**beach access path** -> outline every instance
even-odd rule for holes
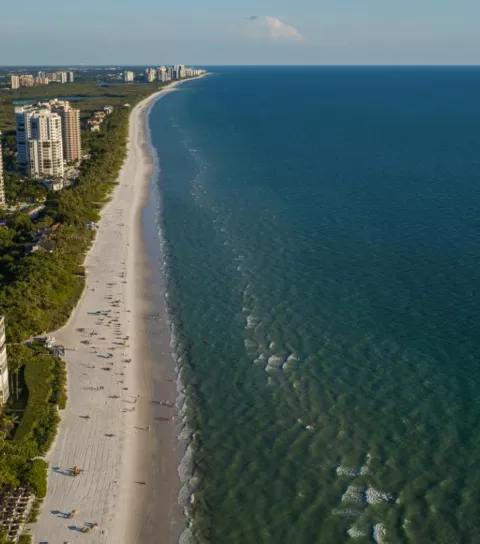
[[[132,544],[138,539],[132,537],[142,503],[138,498],[141,488],[154,483],[145,481],[148,465],[142,457],[141,445],[150,431],[149,409],[145,406],[152,403],[152,390],[145,386],[141,339],[137,328],[144,318],[145,305],[140,296],[145,260],[141,258],[141,212],[147,200],[149,182],[152,171],[152,161],[148,151],[146,132],[146,117],[152,103],[175,87],[175,83],[149,97],[133,108],[130,116],[128,154],[111,199],[103,209],[96,239],[85,260],[87,277],[85,290],[67,325],[53,333],[57,343],[64,345],[68,376],[68,401],[66,409],[60,412],[62,420],[56,440],[47,457],[49,465],[48,489],[38,521],[32,527],[35,543],[60,544],[64,542],[98,544]],[[157,419],[162,419],[167,426],[171,426],[172,407],[162,405],[157,407]],[[165,500],[176,502],[176,482],[170,486],[161,483],[168,496]],[[82,471],[77,477],[68,473],[76,464]],[[66,517],[73,510],[78,511],[73,519]],[[84,527],[91,527],[88,535],[81,532]],[[165,447],[171,449],[171,441],[166,441]],[[163,452],[162,457],[168,457],[170,452]]]

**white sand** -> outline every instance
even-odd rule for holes
[[[152,411],[145,407],[151,400],[151,391],[144,384],[142,365],[146,364],[142,357],[141,336],[136,325],[144,316],[145,305],[139,296],[139,285],[143,281],[145,261],[142,257],[140,216],[146,199],[151,171],[151,162],[145,146],[145,119],[148,108],[153,102],[172,88],[174,83],[169,88],[146,99],[131,111],[128,154],[112,199],[104,208],[96,240],[86,259],[87,281],[86,289],[68,324],[53,334],[59,344],[65,344],[68,375],[68,401],[66,410],[61,412],[62,420],[57,438],[47,458],[49,465],[48,491],[38,522],[32,527],[36,543],[61,544],[65,542],[132,544],[130,534],[138,516],[138,494],[145,476],[137,468],[145,464],[139,447],[151,422],[144,416]],[[98,523],[99,528],[86,535],[79,530],[89,523]],[[76,464],[85,472],[76,478],[66,474]],[[80,512],[74,520],[62,516],[74,509]],[[100,310],[108,310],[108,316],[94,314]],[[174,427],[168,420],[163,425]],[[165,409],[165,417],[172,413]],[[91,345],[83,344],[87,339]]]

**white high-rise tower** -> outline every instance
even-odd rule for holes
[[[60,116],[46,109],[42,109],[33,113],[30,117],[29,157],[29,172],[32,177],[63,177],[64,173],[63,158],[62,126]]]
[[[18,162],[27,169],[32,177],[63,177],[64,173],[62,141],[62,130],[61,119],[59,115],[50,111],[49,107],[20,106],[15,108],[17,137]]]

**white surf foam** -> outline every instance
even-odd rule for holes
[[[385,526],[381,523],[374,525],[373,532],[373,540],[379,544],[387,544],[387,532]]]
[[[253,329],[257,327],[260,322],[260,318],[259,317],[254,315],[255,314],[251,314],[247,316],[246,320],[247,324],[246,323],[246,328],[251,329]]]
[[[283,365],[284,361],[283,358],[280,357],[276,355],[273,355],[268,358],[268,361],[265,369],[267,372],[279,370]]]
[[[362,513],[354,510],[337,508],[332,510],[332,514],[335,515],[340,515],[346,517],[354,517],[358,516]]]
[[[380,491],[370,487],[365,491],[365,496],[368,504],[378,504],[386,502],[391,503],[395,502],[394,496],[389,493]]]
[[[347,503],[359,505],[363,505],[367,504],[365,493],[365,488],[354,486],[349,486],[342,496],[341,501]]]
[[[347,530],[347,534],[352,538],[362,538],[368,536],[368,535],[367,531],[363,528],[357,525],[354,525]]]
[[[342,476],[348,476],[353,477],[358,475],[359,473],[358,469],[356,468],[347,467],[342,465],[339,465],[336,469],[336,471],[337,475]]]

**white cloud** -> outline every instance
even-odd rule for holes
[[[279,19],[275,17],[271,16],[267,16],[263,18],[263,22],[266,26],[269,36],[274,39],[293,41],[304,41],[303,35],[299,33],[297,29],[293,26],[285,23]]]
[[[276,41],[282,41],[299,42],[304,41],[304,37],[295,27],[284,22],[277,17],[269,16],[260,17],[254,16],[248,16],[246,25],[243,28],[243,33],[252,38],[267,38]]]

